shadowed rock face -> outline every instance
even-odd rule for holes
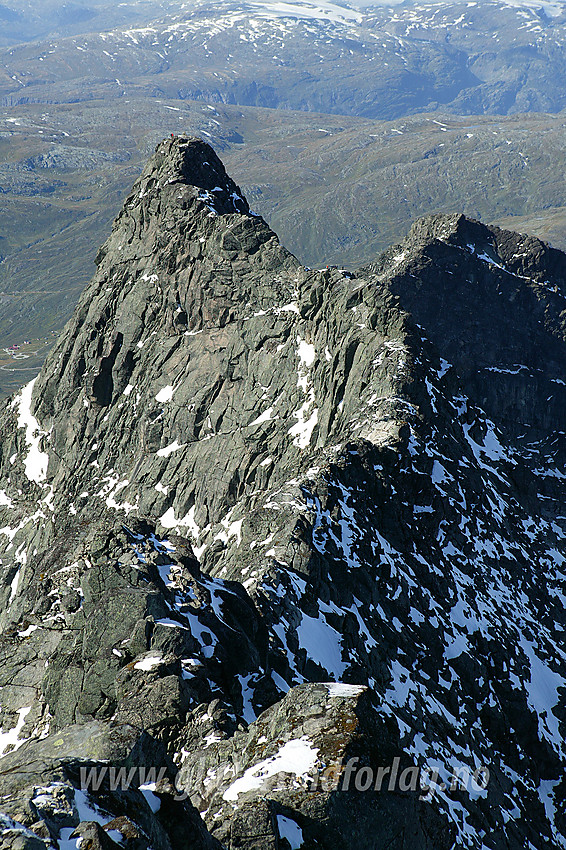
[[[462,216],[436,216],[423,219],[414,225],[401,251],[407,254],[393,274],[391,288],[417,321],[425,327],[429,337],[454,365],[469,392],[512,438],[516,439],[527,430],[530,441],[566,428],[566,388],[562,381],[564,370],[563,356],[566,337],[566,264],[563,254],[534,238],[483,226]]]
[[[163,141],[136,184],[98,257],[98,271],[37,380],[11,399],[2,414],[0,454],[0,788],[3,847],[66,847],[79,836],[92,847],[165,848],[379,848],[559,848],[566,837],[561,810],[565,719],[564,609],[564,332],[565,256],[539,242],[451,215],[419,221],[404,242],[355,275],[304,269],[248,205],[208,144],[183,137]],[[395,764],[418,782],[390,778]],[[134,772],[116,784],[109,769]],[[489,784],[478,783],[480,767],[489,769]],[[375,786],[380,767],[389,779]]]

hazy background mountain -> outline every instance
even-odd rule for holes
[[[159,3],[155,0],[137,0],[112,5],[106,0],[60,2],[60,0],[42,0],[38,3],[27,0],[8,0],[4,3],[0,3],[0,44],[14,44],[30,41],[52,35],[66,36],[106,29],[121,25],[139,25],[151,19],[158,13],[167,13],[172,7],[178,7],[183,4],[174,0]]]
[[[6,392],[33,374],[43,356],[50,334],[61,327],[93,270],[94,247],[103,241],[125,193],[157,141],[171,132],[190,132],[213,142],[255,206],[302,261],[309,265],[359,265],[404,236],[414,218],[432,211],[458,212],[542,236],[558,247],[566,247],[566,186],[564,176],[566,81],[566,3],[477,2],[379,5],[368,9],[324,2],[234,3],[135,2],[111,6],[105,2],[33,3],[9,0],[0,9],[0,349],[29,338],[33,345],[0,359],[0,388]]]
[[[271,3],[258,0],[211,2],[199,0],[193,3],[136,3],[115,8],[101,5],[47,5],[40,16],[26,5],[12,10],[23,27],[34,40],[5,47],[0,54],[0,96],[7,105],[25,102],[74,102],[96,96],[121,97],[132,92],[276,108],[296,109],[387,119],[441,107],[457,113],[505,114],[537,110],[558,111],[566,105],[566,63],[563,51],[566,32],[565,4],[513,4],[497,1],[380,6],[363,10],[322,0]],[[6,22],[8,35],[17,22]],[[49,38],[39,35],[42,28],[50,32]]]

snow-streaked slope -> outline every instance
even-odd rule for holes
[[[356,274],[303,268],[248,205],[209,145],[182,137],[163,142],[137,182],[99,255],[97,273],[35,384],[4,410],[0,474],[3,526],[0,534],[2,652],[1,725],[8,788],[2,803],[9,818],[16,812],[15,776],[54,740],[90,723],[139,729],[163,745],[184,789],[212,834],[225,844],[252,804],[263,814],[266,798],[313,841],[329,818],[346,848],[360,845],[350,820],[308,788],[313,776],[336,758],[338,771],[356,739],[363,759],[373,764],[376,749],[437,774],[434,793],[410,810],[411,830],[430,817],[439,828],[433,850],[520,848],[527,838],[534,850],[555,850],[565,843],[559,784],[565,768],[566,669],[564,452],[542,453],[562,429],[564,256],[538,242],[455,216],[435,216],[417,223],[405,241]],[[356,823],[369,843],[374,825],[406,819],[386,791],[363,798],[368,819]],[[488,769],[489,783],[451,788],[453,777],[474,775]],[[49,459],[40,476],[28,475],[30,449]],[[273,835],[278,821],[268,812],[264,835]],[[549,416],[548,385],[556,396],[556,415]],[[26,769],[30,787],[40,784],[31,767]],[[171,788],[159,792],[173,805]]]

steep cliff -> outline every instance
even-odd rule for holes
[[[0,654],[0,779],[2,847],[78,846],[148,848],[382,848],[558,848],[566,845],[564,806],[566,659],[564,633],[566,346],[566,256],[539,242],[451,215],[418,221],[405,241],[356,274],[303,268],[248,205],[208,144],[183,137],[163,141],[135,186],[97,258],[98,271],[38,378],[9,401],[0,423]],[[113,783],[108,767],[134,770],[132,783]],[[380,790],[361,779],[380,772],[390,768]],[[420,782],[399,781],[391,775],[414,768]],[[103,780],[85,786],[86,767]]]

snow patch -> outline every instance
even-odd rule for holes
[[[175,390],[172,385],[167,385],[158,392],[155,396],[155,400],[161,403],[165,403],[171,401],[173,397]]]
[[[273,411],[274,407],[269,407],[253,421],[250,423],[250,427],[264,423],[272,420],[278,418],[272,416]]]
[[[28,480],[40,483],[46,479],[49,457],[47,453],[41,451],[39,447],[42,437],[47,436],[47,432],[43,431],[31,411],[31,399],[34,386],[37,379],[35,378],[22,389],[12,402],[12,407],[17,406],[18,410],[17,428],[25,428],[25,437],[29,450],[24,462],[25,473]]]
[[[299,850],[303,845],[303,835],[302,830],[295,821],[282,815],[277,815],[277,823],[280,839],[286,839],[289,843],[291,850]]]
[[[180,444],[176,439],[174,442],[163,448],[158,450],[156,454],[159,457],[164,457],[166,458],[179,449],[184,448],[187,444]]]
[[[303,613],[301,622],[297,629],[297,634],[300,648],[305,649],[308,657],[337,679],[341,677],[349,665],[342,660],[342,637],[333,627],[328,624],[325,618],[321,615],[315,618]]]
[[[25,723],[26,718],[31,710],[31,706],[20,708],[17,712],[19,716],[16,725],[10,730],[6,732],[0,731],[0,756],[3,756],[8,751],[14,751],[23,745],[27,739],[18,740],[21,731]]]
[[[304,735],[302,738],[289,741],[283,745],[277,754],[262,761],[246,770],[244,774],[227,788],[223,795],[223,799],[228,802],[236,802],[239,795],[260,788],[267,779],[280,773],[294,774],[298,778],[307,776],[314,766],[316,762],[319,750]]]
[[[149,656],[139,661],[134,664],[134,669],[145,671],[151,670],[162,662],[162,656],[160,655]]]
[[[330,697],[352,697],[359,696],[366,688],[362,685],[354,685],[342,683],[325,683]]]

